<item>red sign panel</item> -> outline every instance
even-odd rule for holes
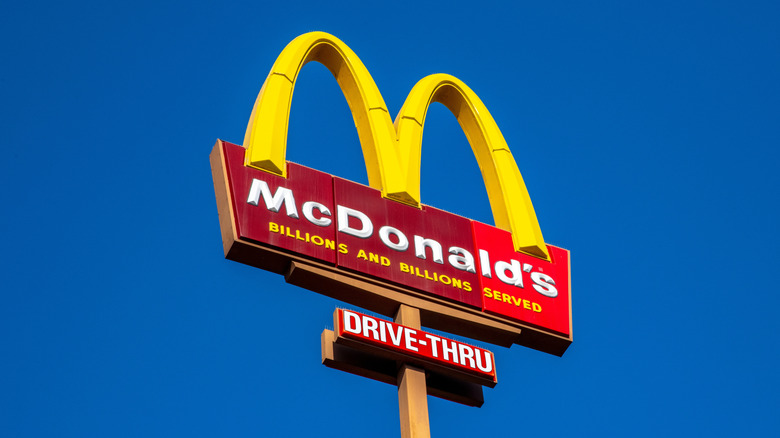
[[[393,322],[356,312],[342,309],[337,309],[337,336],[359,341],[439,365],[455,369],[466,373],[496,381],[495,363],[493,353],[487,350],[419,330],[400,325]]]
[[[420,209],[383,198],[377,190],[293,163],[287,162],[287,178],[244,166],[244,147],[223,142],[235,227],[239,238],[306,256],[349,271],[446,299],[523,323],[553,334],[571,337],[569,251],[549,245],[550,261],[515,251],[510,232],[424,205]]]

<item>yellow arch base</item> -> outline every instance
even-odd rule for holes
[[[420,177],[422,137],[426,113],[431,103],[440,101],[454,114],[468,139],[483,175],[496,226],[511,232],[515,249],[548,260],[549,256],[529,195],[520,172],[505,140],[493,118],[478,96],[461,81],[451,75],[437,74],[423,78],[413,88],[393,124],[383,99],[368,71],[354,52],[336,37],[322,32],[313,32],[299,36],[286,47],[277,59],[256,100],[245,135],[245,165],[286,176],[285,162],[288,125],[294,84],[303,65],[311,61],[320,62],[332,72],[342,90],[352,112],[364,156],[370,186],[381,191],[384,197],[418,207],[420,203]]]

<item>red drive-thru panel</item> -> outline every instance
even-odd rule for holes
[[[400,325],[393,322],[356,312],[337,308],[336,332],[337,336],[359,341],[384,349],[399,353],[437,365],[457,370],[464,373],[488,379],[493,382],[492,387],[496,380],[496,375],[494,357],[491,351],[443,337],[430,333]]]
[[[479,278],[474,268],[474,244],[471,229],[470,220],[429,206],[424,206],[420,209],[382,198],[380,191],[334,176],[334,199],[337,206],[338,226],[337,243],[348,248],[348,253],[338,252],[338,266],[433,294],[481,309],[482,301],[478,287]]]
[[[478,267],[481,280],[480,285],[485,311],[508,317],[568,336],[571,332],[569,251],[551,245],[547,245],[551,258],[551,262],[514,251],[511,233],[479,222],[472,221],[473,231],[479,260]]]
[[[335,265],[337,247],[335,237],[335,229],[332,176],[294,163],[287,162],[287,179],[267,172],[244,166],[245,148],[223,141],[224,151],[231,190],[231,200],[234,206],[236,231],[240,238],[247,239],[315,258]]]

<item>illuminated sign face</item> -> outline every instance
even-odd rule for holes
[[[292,163],[288,163],[288,177],[284,178],[243,165],[244,148],[223,141],[222,146],[228,170],[236,226],[239,238],[297,253],[345,269],[520,321],[565,335],[569,335],[568,251],[548,245],[552,262],[514,251],[509,232],[424,205],[417,208],[383,198],[377,190]]]
[[[450,75],[432,75],[420,81],[411,92],[393,125],[375,84],[355,54],[334,36],[316,32],[296,38],[279,57],[255,104],[243,147],[220,141],[214,148],[212,164],[227,258],[290,276],[291,262],[315,267],[322,279],[337,283],[364,279],[373,285],[410,294],[413,306],[432,304],[430,312],[452,318],[464,317],[474,324],[498,327],[506,320],[519,336],[511,341],[561,355],[572,340],[569,251],[544,243],[531,201],[511,152],[485,106],[465,84]],[[284,160],[287,124],[294,82],[302,65],[313,59],[322,62],[335,73],[353,112],[369,175],[368,187]],[[422,130],[429,103],[440,102],[452,110],[467,133],[484,178],[497,226],[487,225],[419,203],[419,170]],[[308,287],[365,307],[366,301],[352,295],[323,292],[319,284]],[[435,324],[442,320],[434,315],[429,318]],[[448,309],[464,312],[454,316]],[[383,296],[378,308],[387,305]]]
[[[415,364],[415,360],[423,364],[449,368],[457,372],[478,377],[480,383],[493,387],[497,381],[493,353],[487,350],[430,333],[404,326],[378,318],[349,310],[337,309],[335,316],[335,330],[338,337],[357,341],[405,356],[403,362]]]

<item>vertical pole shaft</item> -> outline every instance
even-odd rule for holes
[[[398,390],[401,431],[401,438],[430,438],[430,427],[429,422],[425,371],[403,363],[399,371],[398,378]],[[396,314],[395,322],[411,328],[421,329],[420,314],[419,309],[401,304]]]

